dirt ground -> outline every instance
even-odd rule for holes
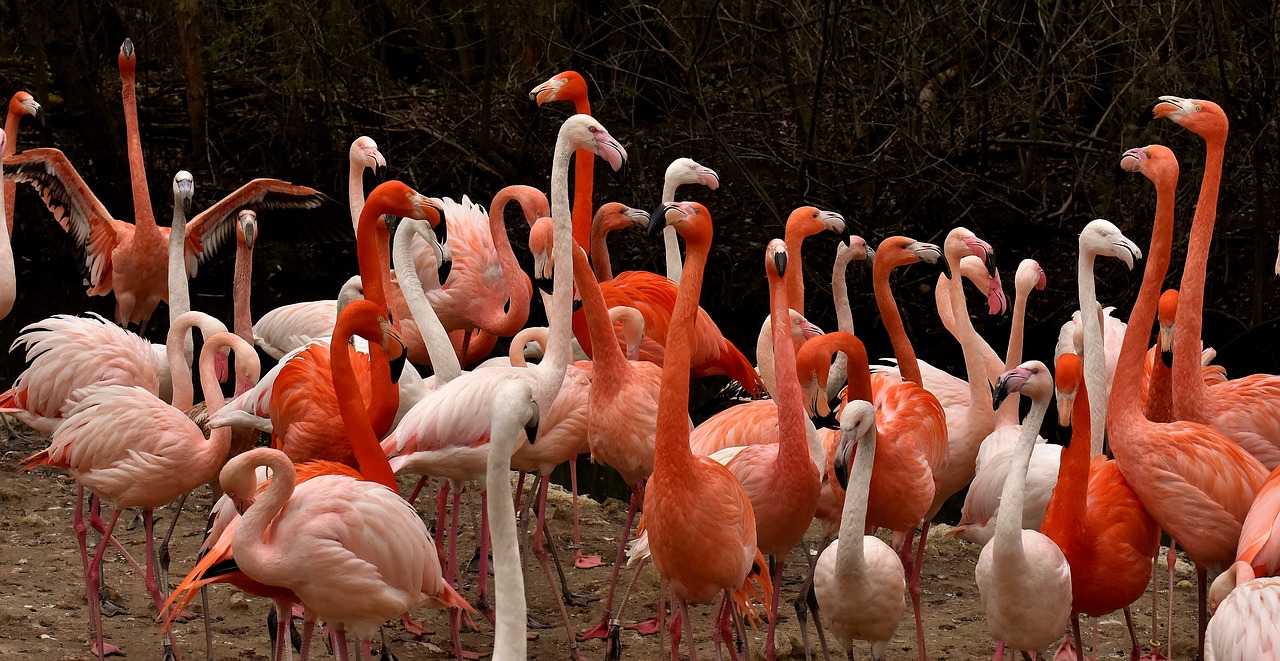
[[[22,474],[12,470],[17,461],[45,446],[40,440],[10,442],[0,463],[0,651],[0,657],[18,659],[89,659],[86,599],[72,526],[75,484],[66,474],[51,469]],[[989,659],[994,645],[987,632],[973,575],[979,547],[931,533],[923,581],[923,612],[930,659]],[[226,585],[209,591],[214,660],[269,659],[265,619],[270,603],[244,596]],[[108,552],[107,585],[131,614],[104,618],[105,637],[135,659],[160,659],[160,634],[141,580],[120,557]],[[530,618],[548,624],[529,645],[529,658],[545,660],[570,658],[552,591],[532,557],[525,559]],[[587,552],[604,555],[609,560],[627,508],[614,499],[602,504],[582,499],[582,534]],[[390,629],[393,650],[401,660],[448,658],[448,623],[442,613],[424,610],[414,614],[433,634],[416,639],[397,626]],[[1194,653],[1195,602],[1194,575],[1185,561],[1179,563],[1175,601],[1175,658],[1187,659]],[[172,555],[174,583],[193,565],[210,503],[205,490],[180,520]],[[798,571],[806,563],[797,549],[789,559],[780,620],[779,658],[804,658],[798,626],[790,605],[799,591]],[[1121,613],[1102,618],[1098,647],[1099,659],[1126,658],[1128,642]],[[627,623],[653,615],[658,579],[651,567],[641,579],[622,620]],[[667,659],[666,638],[623,632],[624,659]],[[566,568],[572,591],[590,597],[603,597],[609,577],[609,566],[583,570]],[[564,559],[572,559],[568,498],[561,490],[552,493],[552,526]],[[183,656],[189,659],[205,658],[205,626],[198,618],[175,627]],[[909,608],[887,654],[891,659],[916,659],[915,639]],[[479,497],[468,491],[462,515],[462,554],[468,558],[474,547],[473,532],[478,524]],[[574,629],[586,630],[598,622],[602,607],[599,600],[585,607],[568,607]],[[480,630],[463,634],[466,649],[486,654],[492,649],[493,630],[479,617]],[[711,606],[695,608],[699,653],[714,659],[707,622]],[[1151,638],[1151,600],[1145,597],[1134,609],[1141,641]],[[142,559],[143,530],[119,531],[121,542]],[[603,658],[605,648],[600,640],[579,645],[583,659]],[[762,658],[764,631],[750,633],[752,656]],[[464,574],[463,594],[474,601],[476,574]],[[167,526],[170,514],[163,510],[159,527]],[[327,659],[319,641],[312,652]],[[1160,615],[1160,638],[1164,638],[1165,617]],[[631,570],[623,568],[623,582],[632,578]],[[858,647],[858,657],[868,654],[866,645]],[[842,651],[832,648],[833,658],[844,658]],[[1160,588],[1161,612],[1167,591]],[[423,494],[419,506],[431,503]]]

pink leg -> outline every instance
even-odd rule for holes
[[[291,658],[292,648],[290,638],[289,624],[291,614],[289,606],[278,602],[274,605],[277,616],[275,644],[272,653],[272,661],[287,661]]]
[[[925,521],[922,526],[917,550],[911,572],[909,585],[912,601],[916,627],[918,656],[919,661],[927,661],[927,654],[920,599],[921,595],[920,579],[927,541],[927,534],[930,525],[930,521]],[[910,537],[908,537],[907,547],[910,547]]]
[[[481,551],[479,557],[478,581],[479,587],[476,604],[477,608],[481,611],[491,624],[496,626],[496,618],[494,608],[488,603],[487,590],[488,565],[489,555],[487,551],[491,544],[490,532],[487,525],[481,525]],[[481,495],[482,503],[482,513],[487,513],[487,491],[482,491]]]
[[[681,613],[679,604],[677,602],[671,622],[671,661],[679,661],[679,647],[682,636],[681,626],[684,619]]]
[[[342,628],[334,629],[334,656],[339,661],[349,661],[345,632]]]
[[[625,549],[634,519],[641,501],[637,488],[633,488],[628,514],[617,550],[604,606],[604,613],[598,625],[592,629],[578,635],[578,640],[586,640],[600,638],[604,638],[609,635],[611,629],[615,629],[618,623],[611,621],[613,601],[615,594],[617,581],[625,558]],[[639,576],[639,571],[634,575]]]
[[[1166,624],[1167,630],[1167,648],[1170,661],[1172,661],[1174,652],[1173,637],[1173,610],[1174,588],[1174,576],[1177,556],[1176,551],[1176,543],[1171,539],[1169,549],[1166,557],[1166,561],[1168,566],[1168,590],[1167,594],[1168,608],[1168,616]],[[1156,635],[1153,631],[1153,639]]]
[[[513,506],[517,512],[517,517],[521,516],[524,513],[520,511],[520,501],[523,491],[525,479],[528,474],[522,471],[518,473],[517,489],[515,491],[515,496]]]
[[[739,659],[733,634],[732,624],[734,608],[730,593],[726,592],[722,596],[720,610],[718,616],[716,625],[719,632],[719,636],[723,641],[727,642],[727,647],[731,661],[739,661]]]
[[[145,581],[146,590],[155,603],[158,613],[164,613],[165,598],[159,590],[157,580],[157,569],[155,565],[155,554],[153,534],[153,509],[145,508],[143,512],[144,520],[146,562]],[[178,646],[175,635],[170,627],[166,632],[166,640],[164,644],[164,659],[176,659]]]
[[[449,566],[447,580],[457,588],[458,563],[457,556],[459,542],[459,518],[461,506],[461,490],[453,492],[452,512],[450,517],[449,538]]]
[[[779,600],[782,584],[781,580],[785,558],[780,556],[776,558],[772,576],[773,591],[769,608],[769,621],[767,633],[765,653],[767,661],[775,661],[777,657],[775,646],[775,635],[779,604]]]
[[[564,601],[562,591],[556,591],[556,581],[552,574],[548,556],[543,541],[543,534],[546,527],[546,506],[549,484],[549,476],[542,476],[539,487],[537,520],[532,543],[533,550],[556,596],[557,605],[561,613],[569,643],[570,659],[580,659],[577,649],[577,640],[574,634]]]
[[[1202,566],[1197,566],[1197,595],[1198,607],[1197,618],[1198,622],[1197,645],[1197,659],[1204,659],[1205,634],[1208,620],[1207,605],[1207,569]],[[1172,591],[1169,596],[1172,598]]]
[[[696,643],[692,628],[692,622],[689,613],[688,605],[686,600],[682,598],[677,598],[682,616],[682,625],[683,635],[689,655],[689,661],[697,661],[697,656]]]
[[[93,558],[89,565],[86,583],[89,599],[90,624],[94,631],[91,646],[91,653],[95,655],[101,660],[107,654],[121,651],[113,646],[105,646],[103,638],[102,617],[99,604],[100,594],[98,588],[98,581],[102,559],[112,532],[123,510],[117,509],[104,529],[104,536],[100,542]]]
[[[997,641],[995,652],[993,659],[993,661],[1004,661],[1005,656],[1004,652],[1005,648],[1003,641]]]
[[[430,477],[423,475],[420,479],[408,498],[408,502],[412,505],[416,502],[416,500],[427,483]]]
[[[364,659],[368,659],[372,660],[373,656],[371,644],[371,640],[363,640],[360,644],[357,656],[358,661],[364,661]]]
[[[311,642],[314,634],[315,620],[311,614],[307,613],[304,619],[304,623],[302,635],[301,661],[308,661]]]
[[[571,479],[572,499],[573,533],[573,540],[575,552],[574,564],[577,569],[586,569],[603,566],[602,558],[598,555],[583,555],[579,524],[578,501],[578,489],[576,463],[576,456],[568,461]]]

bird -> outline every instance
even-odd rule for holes
[[[222,467],[230,440],[230,430],[217,430],[206,439],[198,427],[182,412],[161,400],[152,392],[138,385],[104,385],[90,391],[71,408],[63,424],[54,432],[49,447],[21,461],[20,468],[25,471],[42,464],[67,469],[79,485],[75,527],[86,574],[90,619],[95,636],[90,650],[100,658],[111,651],[103,645],[98,579],[101,561],[120,515],[126,507],[143,507],[146,530],[146,586],[158,610],[165,602],[155,581],[152,546],[152,509],[167,504],[206,482]],[[235,350],[238,370],[248,372],[257,370],[257,360],[251,346],[232,334],[219,332],[206,340],[200,363],[200,379],[206,401],[216,410],[224,401],[214,368],[214,356],[225,346]],[[92,560],[88,559],[81,506],[85,489],[116,507]],[[170,659],[176,641],[170,633],[165,656]]]
[[[993,277],[981,258],[969,254],[960,261],[960,276],[967,279],[982,293],[987,297],[989,315],[1001,314],[1007,309],[1008,304],[998,272]],[[931,391],[937,393],[945,409],[968,404],[968,382],[930,365],[922,364],[922,375],[926,383],[941,380],[937,385],[930,385]],[[935,302],[940,320],[949,333],[959,340],[950,298],[951,280],[947,273],[939,273],[937,285],[934,289]],[[984,339],[983,357],[986,368],[992,379],[1004,370],[1005,364]],[[946,379],[951,381],[950,388],[945,384]]]
[[[687,411],[693,327],[698,308],[697,302],[713,234],[710,212],[700,203],[683,202],[666,205],[651,217],[648,233],[654,239],[666,225],[674,226],[684,240],[688,251],[684,275],[672,317],[672,332],[664,365],[655,442],[654,469],[645,488],[643,524],[646,528],[652,560],[661,577],[668,580],[692,659],[697,659],[687,603],[705,603],[722,594],[712,630],[717,650],[728,631],[732,610],[746,608],[749,574],[758,569],[766,602],[770,599],[763,557],[756,545],[756,521],[748,497],[730,470],[712,460],[691,455],[688,445]],[[678,655],[680,636],[675,617],[672,622],[672,658]]]
[[[1212,602],[1213,616],[1208,624],[1204,654],[1205,661],[1249,661],[1255,659],[1273,659],[1280,650],[1280,629],[1275,614],[1280,607],[1280,577],[1256,577],[1247,562],[1238,561],[1218,578],[1228,578],[1232,589],[1220,600]]]
[[[7,136],[7,142],[0,146],[0,159],[6,158],[16,153],[18,142],[20,122],[24,115],[32,117],[43,125],[45,116],[41,105],[27,91],[18,91],[10,99],[3,131]],[[11,236],[13,231],[16,187],[16,181],[0,177],[3,181],[3,206],[8,232]]]
[[[618,202],[610,202],[602,205],[597,209],[592,220],[592,232],[590,261],[593,271],[598,282],[606,282],[614,278],[607,241],[608,234],[632,226],[647,227],[649,216],[645,211],[628,207]]]
[[[1168,119],[1199,135],[1207,144],[1204,174],[1192,224],[1186,262],[1183,272],[1174,339],[1174,407],[1179,419],[1203,423],[1233,439],[1271,470],[1280,465],[1280,375],[1254,374],[1210,387],[1203,381],[1200,361],[1206,270],[1215,222],[1228,127],[1227,115],[1219,105],[1208,100],[1161,96],[1143,116],[1145,120]]]
[[[12,310],[17,294],[17,282],[12,247],[8,233],[0,239],[0,319],[6,318]],[[3,189],[0,189],[0,219],[0,224],[6,223],[12,212],[9,204],[13,194],[11,182],[3,179],[3,166],[0,164],[0,180],[4,181]],[[7,136],[8,130],[0,131],[0,151],[6,151],[9,143]],[[16,134],[16,125],[13,130]]]
[[[514,512],[503,497],[487,501],[488,528],[494,556],[497,612],[492,656],[493,661],[524,661],[527,657],[526,616],[526,596]],[[539,413],[530,384],[522,381],[508,381],[495,390],[492,408],[490,444],[486,472],[486,490],[504,494],[510,487],[510,460],[523,429],[526,439],[536,439]]]
[[[1160,284],[1166,275],[1171,252],[1175,194],[1179,169],[1173,152],[1160,144],[1125,151],[1120,164],[1125,171],[1142,173],[1155,184],[1157,195],[1155,221],[1142,285],[1130,316],[1110,398],[1107,432],[1115,458],[1125,478],[1155,522],[1179,544],[1196,565],[1202,605],[1207,571],[1225,569],[1233,560],[1246,512],[1267,472],[1259,461],[1214,428],[1193,422],[1153,423],[1141,415],[1139,396],[1141,363],[1155,315]],[[1204,612],[1201,608],[1198,648],[1203,649]]]
[[[309,301],[284,305],[267,312],[254,322],[252,328],[255,344],[267,355],[278,361],[286,354],[314,340],[331,334],[339,312],[346,304],[363,296],[360,276],[356,275],[348,279],[340,289],[336,299]]]
[[[593,199],[594,160],[597,154],[588,149],[578,149],[574,152],[575,172],[572,211],[573,241],[587,251],[591,251],[591,223],[594,210]],[[529,92],[529,98],[540,106],[545,103],[556,101],[568,101],[573,103],[576,114],[591,116],[591,112],[586,81],[577,71],[567,70],[552,77]]]
[[[871,658],[876,661],[883,658],[905,610],[906,579],[901,559],[888,545],[875,536],[863,534],[867,510],[867,496],[873,467],[876,439],[876,413],[873,405],[863,400],[852,400],[840,412],[841,445],[857,444],[859,449],[848,472],[848,488],[844,497],[839,538],[824,548],[817,560],[814,576],[814,589],[825,625],[853,658],[853,640],[871,641]],[[841,463],[852,452],[838,452]]]
[[[367,136],[359,136],[351,144],[348,155],[349,166],[348,181],[348,205],[353,226],[353,231],[358,231],[359,219],[365,203],[365,197],[363,187],[363,175],[365,168],[373,171],[376,176],[379,167],[386,168],[386,160],[373,139]]]
[[[1081,358],[1073,353],[1058,356],[1055,378],[1060,421],[1072,424],[1070,446],[1063,452],[1059,475],[1040,530],[1059,547],[1071,568],[1072,624],[1075,649],[1083,653],[1078,614],[1096,618],[1123,608],[1131,637],[1131,659],[1141,654],[1128,606],[1142,596],[1149,582],[1152,558],[1159,549],[1160,532],[1113,460],[1103,455],[1090,458],[1091,404]]]
[[[997,641],[996,658],[1001,660],[1005,646],[1035,654],[1055,640],[1067,625],[1071,611],[1072,583],[1071,569],[1063,553],[1053,541],[1039,532],[1021,529],[1017,517],[1005,517],[998,520],[996,535],[982,549],[975,571],[981,602],[985,611],[988,630]],[[1039,429],[1047,411],[1053,388],[1053,375],[1041,361],[1029,361],[1001,375],[993,389],[993,406],[997,407],[1010,392],[1019,391],[1031,398],[1032,407],[1024,423],[1001,498],[1002,504],[1013,511],[1020,511],[1026,471]],[[1026,606],[1033,602],[1039,605],[1035,609]]]
[[[1145,417],[1154,422],[1173,422],[1176,418],[1173,408],[1172,388],[1173,341],[1179,297],[1177,289],[1166,289],[1159,299],[1157,318],[1159,343],[1149,351],[1145,363],[1141,394]],[[1216,349],[1206,348],[1201,351],[1202,377],[1207,385],[1211,386],[1227,381],[1226,368],[1212,363],[1216,356]]]
[[[777,382],[776,398],[777,443],[742,446],[717,452],[710,457],[725,465],[738,480],[749,501],[756,520],[756,545],[761,553],[773,559],[770,571],[773,581],[765,655],[771,661],[777,657],[774,640],[785,557],[803,538],[813,518],[819,497],[821,472],[808,451],[801,389],[798,380],[783,378]],[[790,337],[789,318],[786,314],[793,289],[784,281],[791,269],[800,270],[801,263],[789,260],[789,248],[784,240],[774,239],[766,247],[766,271],[770,288],[771,318],[777,320],[773,325],[775,370],[778,374],[789,375],[796,371],[796,355]]]
[[[801,206],[792,211],[786,222],[784,236],[791,266],[785,278],[787,290],[787,297],[790,308],[804,316],[805,313],[803,266],[801,251],[804,239],[824,231],[839,233],[845,232],[846,223],[844,217],[837,212],[823,210],[810,206]]]

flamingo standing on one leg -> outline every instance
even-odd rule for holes
[[[814,589],[824,622],[853,658],[853,640],[866,640],[872,642],[871,657],[874,661],[882,660],[905,609],[905,572],[899,555],[877,537],[863,534],[867,511],[867,498],[872,472],[876,441],[876,414],[874,406],[863,400],[854,400],[846,404],[840,415],[841,445],[857,444],[859,449],[854,458],[845,495],[840,527],[840,537],[825,548],[818,558],[814,575]],[[836,453],[841,467],[852,449]]]
[[[1159,288],[1167,270],[1171,252],[1175,193],[1179,171],[1176,158],[1168,148],[1156,144],[1124,152],[1120,166],[1129,171],[1139,171],[1156,185],[1157,197],[1156,213],[1149,258],[1138,297],[1131,314],[1109,401],[1108,437],[1122,473],[1156,523],[1181,545],[1197,567],[1200,596],[1198,649],[1203,650],[1205,613],[1205,583],[1207,570],[1224,568],[1233,561],[1243,519],[1266,473],[1265,468],[1240,446],[1212,428],[1194,422],[1152,423],[1141,414],[1139,396],[1142,362],[1156,310]]]
[[[144,573],[147,589],[159,610],[165,602],[157,587],[153,567],[152,536],[152,509],[166,504],[206,482],[221,468],[230,439],[230,430],[216,430],[207,440],[196,425],[183,413],[139,386],[109,385],[95,389],[77,403],[54,434],[50,447],[25,459],[20,466],[25,470],[41,464],[66,468],[83,489],[87,489],[117,507],[91,561],[86,557],[84,528],[80,520],[81,507],[77,507],[76,528],[85,567],[91,621],[95,636],[91,651],[101,658],[109,651],[103,645],[98,586],[99,567],[119,515],[128,507],[143,507],[146,527],[147,565]],[[214,369],[214,356],[227,346],[236,351],[236,363],[243,369],[256,369],[257,362],[251,346],[232,334],[218,333],[207,340],[201,357],[200,376],[205,398],[216,408],[224,402]],[[175,641],[171,633],[166,646],[166,658],[172,658]]]
[[[1204,175],[1193,221],[1186,262],[1180,287],[1180,297],[1174,341],[1174,405],[1179,418],[1206,424],[1236,441],[1270,470],[1280,465],[1280,375],[1255,374],[1209,387],[1202,378],[1201,347],[1205,282],[1210,245],[1215,223],[1229,121],[1221,107],[1211,101],[1163,96],[1150,108],[1146,119],[1165,117],[1204,138],[1206,146]]]
[[[8,141],[4,145],[0,145],[0,159],[9,157],[16,152],[18,142],[19,126],[23,115],[31,116],[42,124],[45,116],[39,103],[28,93],[24,91],[15,92],[9,103],[3,131],[8,137]],[[16,186],[16,181],[3,179],[3,208],[9,235],[13,233]]]
[[[1004,646],[1036,654],[1059,636],[1068,623],[1072,602],[1072,571],[1063,553],[1053,541],[1039,532],[1021,529],[1018,518],[1005,516],[998,521],[996,535],[982,550],[976,569],[976,577],[989,631],[998,642],[995,658],[1002,659]],[[993,405],[997,407],[1008,393],[1020,391],[1032,398],[1032,409],[1025,420],[1001,499],[1009,511],[1020,511],[1027,467],[1053,391],[1053,378],[1046,366],[1038,361],[1030,361],[1004,373],[994,386]],[[1026,608],[1033,600],[1040,605],[1035,608]]]

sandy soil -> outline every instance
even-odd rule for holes
[[[12,470],[17,461],[45,446],[40,440],[10,442],[0,466],[0,657],[19,659],[89,659],[85,592],[71,524],[75,484],[66,474],[48,469],[20,475]],[[932,533],[923,578],[923,607],[929,659],[990,659],[992,649],[973,576],[979,548]],[[214,659],[269,659],[268,639],[264,623],[269,603],[242,595],[226,585],[209,591]],[[160,658],[159,628],[152,623],[154,611],[138,577],[120,557],[109,553],[106,571],[108,587],[131,614],[104,618],[106,637],[136,659]],[[552,626],[536,630],[539,639],[530,643],[529,659],[569,659],[568,646],[549,584],[532,558],[528,558],[525,571],[531,618]],[[611,557],[626,505],[612,499],[604,504],[582,499],[582,532],[587,552]],[[425,610],[414,614],[433,634],[416,639],[397,626],[390,630],[393,648],[401,660],[445,658],[449,645],[447,621],[441,613]],[[193,565],[209,506],[209,494],[205,490],[180,520],[173,552],[174,583]],[[1180,562],[1176,599],[1175,658],[1189,658],[1194,651],[1194,576],[1185,562]],[[798,625],[788,602],[795,599],[800,585],[795,570],[806,563],[797,549],[789,559],[780,626],[780,658],[803,658]],[[1127,658],[1128,642],[1120,612],[1101,620],[1098,658]],[[623,619],[627,623],[653,615],[658,581],[651,567],[641,578]],[[667,640],[626,631],[622,636],[624,659],[666,659]],[[609,567],[582,570],[567,568],[571,590],[587,597],[603,597],[609,577]],[[552,526],[564,558],[571,559],[568,497],[558,490],[552,496]],[[175,627],[184,658],[205,658],[205,631],[199,618]],[[479,496],[469,491],[462,515],[462,553],[468,557],[474,548],[473,533],[478,523]],[[916,659],[909,608],[887,656],[894,659]],[[568,607],[574,630],[586,630],[597,622],[603,608],[598,601],[585,607]],[[480,630],[463,634],[465,648],[486,654],[492,647],[493,628],[480,618]],[[700,653],[714,659],[707,623],[711,607],[695,608]],[[1150,598],[1134,607],[1141,641],[1151,637]],[[120,531],[121,542],[142,559],[143,531]],[[603,658],[603,642],[590,640],[578,648],[585,659]],[[761,656],[764,632],[750,633],[752,656]],[[473,600],[477,576],[466,573],[463,594]],[[170,513],[164,511],[160,526],[168,525]],[[326,656],[319,642],[314,651],[318,657]],[[1166,590],[1159,590],[1163,613]],[[631,571],[624,568],[623,581],[631,579]],[[1165,617],[1161,614],[1160,631],[1163,639]],[[859,658],[867,654],[867,647],[858,648]],[[833,648],[833,657],[844,658],[843,653]],[[424,493],[418,505],[430,503]]]

